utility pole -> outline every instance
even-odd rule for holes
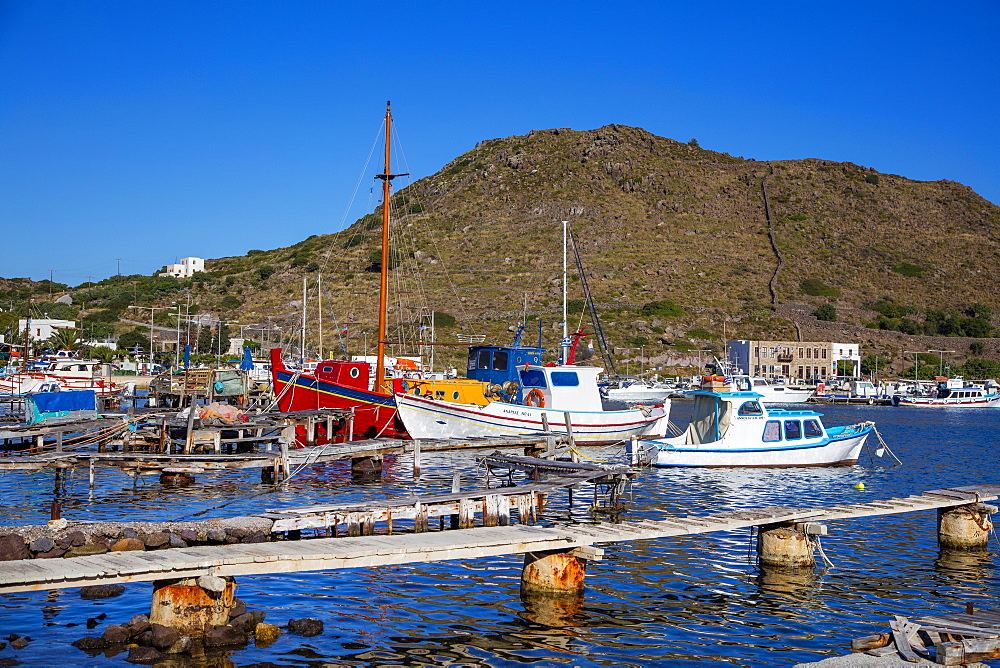
[[[150,341],[149,362],[151,368],[153,363],[154,327],[154,311],[170,308],[171,307],[155,307],[131,305],[132,308],[142,308],[150,310],[150,330],[149,335]]]
[[[950,350],[938,350],[930,349],[926,352],[935,353],[939,353],[939,376],[943,376],[944,364],[944,360],[943,355],[949,353],[953,353],[956,351]]]
[[[915,385],[919,385],[918,380],[918,369],[919,363],[917,355],[922,351],[905,351],[904,349],[904,354],[909,353],[914,354],[914,375]]]
[[[117,264],[117,274],[120,278],[121,274],[120,267],[121,258],[116,258]]]

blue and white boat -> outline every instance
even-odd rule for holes
[[[633,462],[668,467],[790,467],[848,465],[856,463],[866,439],[875,427],[872,422],[828,428],[822,424],[821,414],[808,410],[791,410],[765,407],[762,395],[756,392],[719,392],[697,391],[688,393],[694,400],[692,419],[687,429],[675,438],[633,439],[627,448]]]

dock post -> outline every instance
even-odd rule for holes
[[[568,412],[564,412],[564,418],[568,441],[568,445],[570,449],[571,462],[579,462],[579,457],[575,450],[576,446],[571,419],[571,414]]]
[[[198,578],[163,580],[155,581],[149,618],[149,622],[169,627],[184,635],[201,636],[213,626],[224,625],[228,622],[229,613],[233,606],[236,586],[232,578],[221,578],[213,576],[203,576]]]
[[[787,526],[770,524],[759,526],[757,545],[758,562],[762,567],[787,569],[810,568],[815,564],[811,544],[806,533]]]
[[[382,470],[382,455],[374,455],[372,456],[355,457],[351,459],[351,469],[352,477],[359,481],[372,480],[376,480],[380,478]]]
[[[348,436],[347,441],[354,441],[355,408],[353,405],[350,410],[350,416],[348,419]]]
[[[93,489],[95,481],[94,458],[89,458],[89,488]]]
[[[189,406],[189,413],[187,419],[187,426],[186,439],[183,448],[183,454],[191,454],[194,433],[194,423],[197,412],[196,403],[192,394]]]
[[[997,512],[998,507],[986,504],[976,503],[965,505],[938,509],[937,516],[938,544],[942,549],[951,550],[979,550],[986,548],[993,525],[990,515]]]
[[[415,479],[420,477],[421,469],[421,465],[420,461],[421,455],[420,439],[413,439],[413,475]]]
[[[63,437],[64,433],[61,430],[56,432],[56,444],[55,453],[63,453]]]
[[[584,589],[584,580],[587,559],[599,560],[603,554],[603,550],[590,546],[564,550],[551,550],[525,553],[521,577],[521,594],[580,595]]]

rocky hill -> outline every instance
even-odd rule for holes
[[[978,303],[1000,312],[1000,294],[992,288],[1000,276],[1000,208],[952,181],[919,182],[852,164],[815,159],[762,162],[701,149],[694,140],[684,143],[653,135],[639,128],[612,125],[589,131],[554,129],[482,142],[432,175],[393,194],[394,246],[390,260],[394,315],[445,312],[438,320],[438,340],[469,332],[500,337],[526,313],[533,323],[541,317],[549,347],[561,332],[562,220],[568,221],[611,342],[626,356],[674,360],[689,350],[717,347],[722,338],[795,337],[818,321],[809,313],[825,302],[837,308],[836,332],[867,342],[892,358],[902,357],[865,328],[880,315],[869,308],[878,302],[902,305],[919,321],[925,309],[961,312]],[[327,333],[333,330],[331,313],[354,340],[375,325],[380,209],[338,234],[318,234],[293,246],[209,261],[206,274],[182,286],[202,308],[241,322],[262,322],[266,316],[289,331],[300,319],[302,279],[307,277],[311,309],[316,310],[315,278],[322,274]],[[572,301],[583,297],[571,253]],[[570,315],[572,329],[581,316]]]

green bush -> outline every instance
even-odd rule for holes
[[[864,177],[864,181],[870,184],[875,185],[879,184],[879,174],[869,174]]]
[[[648,303],[642,306],[641,313],[646,316],[665,317],[676,317],[684,314],[684,309],[670,300],[661,300]]]
[[[907,262],[901,262],[892,267],[892,271],[893,271],[907,277],[921,277],[926,271],[924,267]]]
[[[811,314],[819,320],[833,322],[837,321],[837,314],[836,309],[832,304],[826,303],[815,309]]]
[[[435,327],[453,327],[457,322],[455,317],[447,313],[434,311],[432,315],[433,322]]]
[[[698,328],[687,331],[685,335],[690,338],[705,340],[714,340],[718,339],[718,336],[701,328]]]
[[[823,296],[836,298],[840,296],[840,292],[837,288],[826,285],[817,279],[806,279],[800,282],[800,290],[805,294],[811,296]]]
[[[220,301],[220,308],[224,310],[232,310],[242,306],[243,302],[237,297],[232,295],[228,295]]]
[[[275,273],[275,268],[270,265],[263,265],[256,270],[261,281],[265,281],[272,275]]]
[[[567,312],[570,314],[578,314],[583,312],[586,304],[586,301],[583,299],[572,299],[567,302]]]

